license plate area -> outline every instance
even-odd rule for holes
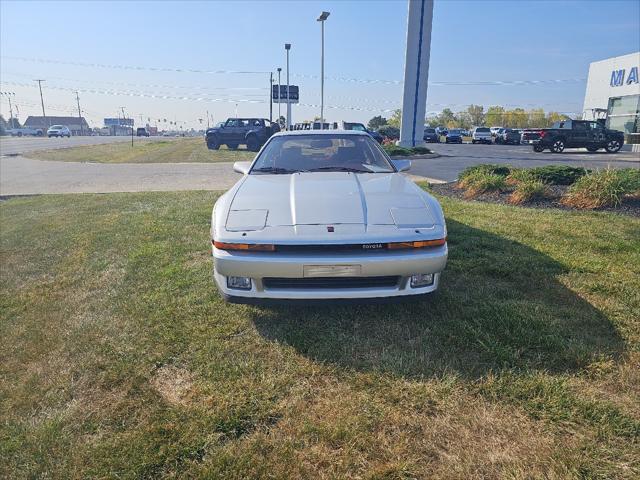
[[[303,277],[307,278],[328,277],[340,277],[361,276],[361,265],[303,265]]]

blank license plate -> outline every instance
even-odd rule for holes
[[[361,265],[303,265],[303,277],[338,277],[361,276]]]

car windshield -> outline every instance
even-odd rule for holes
[[[50,127],[51,129],[58,130],[63,129],[63,126],[59,125],[54,125]]]
[[[367,135],[323,134],[307,134],[303,135],[277,136],[270,140],[259,155],[250,173],[255,174],[284,174],[300,172],[339,171],[363,173],[389,173],[395,170],[385,155],[375,142]]]
[[[489,128],[478,128],[477,127],[476,132],[482,133],[486,133],[491,131],[490,130]]]
[[[451,135],[458,135],[460,134],[460,130],[456,129],[452,129],[451,131],[450,129],[448,133]]]
[[[425,131],[425,133],[429,133],[431,134],[435,133],[435,129],[431,128],[427,128],[423,131]]]

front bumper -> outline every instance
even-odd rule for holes
[[[254,303],[260,300],[325,300],[342,299],[347,300],[410,297],[430,293],[438,289],[441,272],[445,269],[448,252],[447,245],[422,251],[405,250],[390,252],[386,251],[338,253],[299,254],[270,252],[231,252],[213,248],[214,268],[214,279],[221,294],[230,301],[245,303]],[[347,266],[357,267],[358,277],[374,277],[397,276],[399,280],[393,285],[358,288],[268,288],[262,278],[305,278],[305,266]],[[239,276],[252,278],[251,290],[230,289],[227,285],[227,276]],[[410,277],[415,274],[434,274],[433,284],[424,287],[412,288],[410,284]]]

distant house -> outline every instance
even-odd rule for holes
[[[82,135],[80,134],[88,135],[91,130],[84,117],[72,117],[50,116],[45,117],[39,116],[30,116],[25,120],[24,127],[39,128],[46,132],[46,130],[53,125],[63,125],[68,127],[71,131],[73,135]]]

